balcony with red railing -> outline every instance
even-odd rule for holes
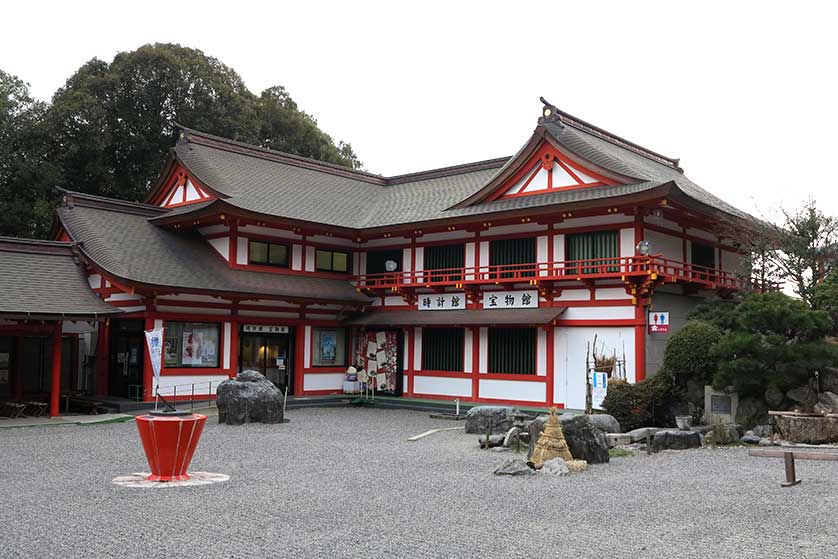
[[[758,285],[729,271],[704,267],[668,259],[660,255],[652,255],[542,263],[493,265],[445,269],[367,274],[354,277],[358,289],[373,291],[379,290],[402,291],[406,289],[456,287],[528,283],[532,285],[544,285],[565,281],[588,281],[612,279],[633,283],[652,281],[671,283],[679,282],[692,285],[700,289],[731,291],[740,291],[748,288],[760,291],[778,291],[781,287],[775,283]]]

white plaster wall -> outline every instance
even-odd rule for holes
[[[404,248],[402,255],[403,271],[408,273],[412,271],[411,250],[410,248]],[[409,283],[411,280],[410,276],[405,279],[405,283]]]
[[[180,313],[189,314],[212,315],[225,316],[230,315],[231,311],[229,309],[207,308],[198,308],[187,306],[166,305],[162,304],[159,301],[156,307],[159,312]]]
[[[635,239],[635,232],[633,228],[620,229],[619,235],[620,257],[632,257],[635,253],[635,248],[636,244]]]
[[[677,261],[683,261],[683,241],[681,238],[655,231],[646,230],[644,234],[645,239],[651,244],[651,254],[662,254],[665,258]]]
[[[631,383],[635,380],[634,327],[563,327],[554,329],[555,340],[554,355],[554,402],[562,403],[569,409],[584,409],[585,399],[586,356],[588,342],[592,343],[596,334],[598,351],[602,350],[607,355],[616,350],[618,359],[622,359],[623,351],[625,351],[627,378]]]
[[[370,247],[379,247],[390,246],[396,244],[401,245],[405,244],[409,244],[410,239],[403,237],[395,237],[391,238],[385,238],[373,239],[366,242],[365,246]]]
[[[304,358],[303,362],[304,368],[309,368],[311,365],[311,334],[312,326],[305,325],[303,334],[304,336]]]
[[[414,327],[414,370],[417,371],[422,369],[422,329],[419,327]]]
[[[537,223],[526,223],[518,225],[498,226],[490,228],[482,234],[488,237],[492,236],[505,235],[520,233],[546,230],[549,226]]]
[[[470,328],[464,328],[464,372],[469,373],[473,372],[473,330]]]
[[[425,234],[419,240],[422,242],[433,242],[451,240],[459,240],[474,237],[474,233],[464,230],[457,230],[455,231]]]
[[[307,246],[306,248],[305,271],[311,272],[315,271],[315,247],[311,246]]]
[[[479,397],[488,399],[517,400],[533,402],[546,402],[546,382],[520,381],[494,380],[482,379],[479,382]]]
[[[590,290],[586,288],[582,288],[580,289],[564,289],[558,297],[554,297],[554,301],[562,302],[569,301],[585,301],[590,300]]]
[[[244,265],[248,264],[248,238],[244,237],[237,237],[237,252],[236,263]]]
[[[634,319],[634,306],[593,307],[587,306],[585,307],[568,307],[565,312],[558,318],[561,320],[628,320]]]
[[[563,262],[565,259],[565,234],[554,234],[553,251],[553,262]]]
[[[631,299],[631,297],[624,288],[600,288],[596,289],[595,296],[596,300],[624,300]]]
[[[223,325],[223,342],[222,340],[223,348],[223,362],[222,364],[223,368],[229,370],[231,366],[231,340],[232,326],[230,322],[225,322]]]
[[[540,376],[546,376],[547,372],[547,331],[543,328],[537,328],[537,335],[536,358],[536,374]]]
[[[102,279],[101,275],[97,274],[92,274],[88,276],[88,283],[92,289],[100,288],[102,285]]]
[[[475,259],[475,247],[476,243],[470,242],[465,244],[465,250],[464,263],[466,268],[472,268],[476,266]],[[474,274],[466,274],[465,280],[474,280]]]
[[[246,225],[238,228],[239,233],[255,235],[259,235],[273,237],[288,239],[302,239],[302,236],[287,230],[261,226],[251,225]]]
[[[229,237],[220,237],[218,238],[213,238],[208,240],[208,243],[227,261],[229,261],[229,257],[230,247]]]
[[[421,376],[418,375],[414,377],[414,383],[413,390],[415,394],[422,395],[422,394],[458,397],[471,397],[471,379],[465,378],[439,377]]]
[[[537,263],[545,263],[549,262],[548,245],[548,235],[537,236],[536,247],[536,259]],[[545,276],[549,274],[549,270],[545,269],[539,272],[539,276]]]
[[[293,244],[291,252],[291,270],[302,271],[302,251],[303,247],[299,244]]]
[[[594,226],[597,225],[613,225],[628,223],[633,223],[635,217],[622,214],[611,214],[613,215],[594,216],[564,219],[561,223],[557,223],[554,228],[559,230],[563,229]]]
[[[478,353],[479,357],[478,372],[482,373],[486,373],[488,369],[488,328],[486,327],[479,328]]]
[[[329,374],[323,373],[308,373],[304,375],[303,384],[304,391],[329,390],[343,390],[344,373]]]
[[[322,235],[312,235],[307,237],[307,240],[316,243],[320,243],[332,245],[336,245],[344,247],[353,247],[357,244],[352,240],[339,237],[328,236]]]
[[[711,241],[717,241],[717,235],[707,231],[695,228],[687,228],[686,233],[690,236]]]
[[[489,264],[490,255],[489,248],[489,241],[481,241],[480,245],[479,258],[479,266],[482,268],[487,267]]]
[[[724,250],[721,250],[721,268],[725,271],[735,274],[739,274],[745,271],[746,263],[746,259],[745,255]]]

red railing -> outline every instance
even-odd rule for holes
[[[641,277],[653,274],[671,281],[679,281],[701,285],[709,289],[730,289],[739,290],[747,287],[747,281],[733,273],[717,269],[699,266],[667,259],[659,255],[580,260],[548,263],[511,264],[372,274],[356,276],[355,280],[358,287],[368,289],[388,289],[395,290],[412,287],[438,287],[498,283],[520,283],[532,281],[566,281],[570,280]],[[759,289],[772,291],[780,289],[778,285],[770,284]]]

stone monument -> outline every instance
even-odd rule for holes
[[[261,373],[251,370],[240,372],[237,377],[223,381],[218,385],[216,403],[218,410],[219,423],[225,423],[229,425],[240,425],[253,422],[270,423],[283,423],[283,393]]]

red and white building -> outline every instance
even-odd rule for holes
[[[98,366],[88,389],[95,394],[153,399],[153,373],[143,345],[143,330],[163,326],[166,336],[160,393],[215,391],[212,384],[253,367],[296,396],[342,393],[346,367],[353,364],[374,372],[384,391],[405,397],[580,408],[585,404],[586,352],[596,336],[598,353],[617,356],[629,381],[639,381],[658,369],[666,341],[696,303],[710,295],[730,296],[746,285],[741,276],[744,252],[732,232],[749,228],[752,218],[700,188],[685,176],[679,163],[547,105],[532,135],[515,156],[386,178],[183,129],[145,203],[132,203],[69,192],[57,214],[60,240],[72,243],[85,268],[91,290],[123,314],[99,327],[92,349]],[[668,332],[649,332],[650,316],[667,318]],[[646,240],[650,253],[637,248]]]

